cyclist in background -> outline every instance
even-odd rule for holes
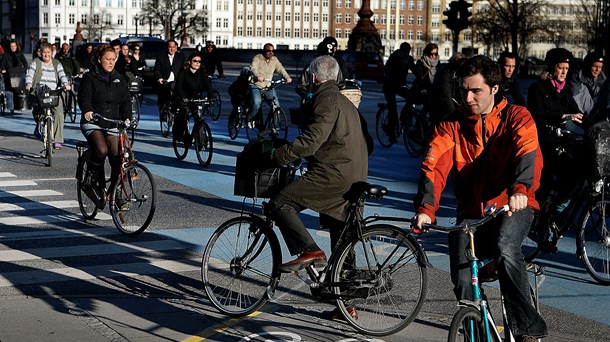
[[[257,118],[255,118],[261,106],[262,100],[262,93],[265,92],[264,88],[268,86],[270,81],[273,77],[274,73],[280,74],[284,78],[287,83],[291,83],[292,79],[276,56],[274,56],[275,50],[274,45],[270,43],[266,43],[263,48],[263,53],[255,56],[252,61],[251,66],[252,79],[253,83],[251,84],[249,89],[251,102],[248,120],[258,122]],[[275,89],[272,89],[266,98],[276,98],[277,100],[278,108],[280,106]]]
[[[220,56],[216,51],[216,47],[212,41],[209,39],[206,43],[205,53],[201,55],[203,57],[203,61],[206,73],[210,76],[214,76],[216,69],[218,70],[219,78],[225,78],[222,64],[222,60]]]
[[[191,141],[190,136],[186,137],[182,136],[186,126],[188,109],[183,99],[192,99],[199,98],[200,94],[205,94],[208,99],[212,99],[214,95],[214,90],[207,74],[202,66],[202,58],[200,54],[196,52],[189,55],[187,59],[187,65],[178,75],[176,79],[173,95],[173,100],[178,106],[173,134],[177,141],[184,139],[189,142]]]
[[[92,70],[95,62],[93,59],[95,57],[93,56],[94,52],[93,45],[90,43],[86,43],[85,47],[82,51],[81,55],[77,56],[79,60],[79,63],[81,68],[80,72],[82,73],[86,70]]]
[[[22,88],[15,87],[14,88],[10,78],[17,78],[21,80],[25,79],[25,71],[28,67],[28,63],[26,58],[20,50],[16,41],[12,40],[9,44],[9,51],[5,52],[0,60],[0,66],[6,89],[5,94],[7,102],[7,110],[13,113],[14,111],[14,105],[13,96],[15,92],[19,92],[23,90]],[[24,83],[18,82],[22,85]]]
[[[439,208],[441,195],[451,173],[453,178],[458,224],[465,220],[482,218],[484,208],[488,205],[509,205],[511,211],[505,216],[499,216],[477,230],[474,236],[478,257],[495,259],[501,288],[505,301],[505,306],[512,323],[511,329],[517,341],[532,341],[547,335],[547,325],[530,302],[529,283],[521,246],[526,237],[538,206],[535,196],[539,181],[542,159],[537,140],[536,126],[530,114],[525,107],[508,104],[504,98],[498,105],[493,101],[501,78],[497,63],[484,56],[474,56],[465,62],[457,73],[461,81],[462,101],[460,110],[439,123],[435,128],[428,147],[428,152],[422,164],[418,193],[414,201],[416,212],[413,225],[421,229],[424,223],[431,223],[436,220],[435,213]],[[448,237],[451,277],[457,299],[473,299],[467,256],[463,253],[468,245],[468,236],[459,232],[451,232]]]
[[[160,115],[165,104],[171,100],[171,95],[174,81],[180,71],[184,68],[185,60],[184,54],[178,51],[178,44],[174,39],[167,41],[167,50],[159,55],[156,58],[153,70],[157,80],[156,89],[157,87],[158,106]]]
[[[423,50],[423,55],[416,63],[414,72],[415,78],[411,92],[412,101],[418,104],[422,104],[427,105],[432,86],[436,73],[440,69],[440,65],[438,53],[438,45],[434,43],[428,43]]]
[[[250,84],[251,72],[251,67],[242,67],[239,75],[235,81],[228,87],[228,92],[230,96],[232,107],[232,111],[229,117],[229,123],[233,122],[238,114],[239,113],[238,108],[240,105],[245,111],[247,108],[247,98]]]
[[[583,61],[582,68],[577,72],[573,73],[570,79],[570,86],[574,98],[582,113],[591,117],[596,114],[597,104],[604,83],[607,83],[607,78],[603,71],[605,59],[600,52],[593,52],[586,55]]]
[[[142,47],[138,45],[134,45],[133,48],[132,59],[132,63],[137,71],[136,75],[143,77],[142,73],[143,71],[146,67],[146,62],[144,58],[141,54]]]
[[[460,87],[459,80],[457,76],[457,71],[462,64],[467,60],[461,52],[457,52],[452,55],[447,63],[436,73],[432,88],[432,93],[431,95],[434,100],[430,102],[430,112],[432,121],[436,123],[446,116],[452,113],[459,108],[461,101]]]
[[[500,66],[502,73],[502,79],[499,90],[495,97],[495,102],[499,103],[504,96],[509,102],[522,106],[526,106],[526,102],[521,92],[521,89],[517,75],[517,55],[508,51],[503,51],[498,58],[498,63]]]
[[[55,58],[61,62],[67,77],[77,76],[80,72],[80,65],[76,58],[72,54],[70,45],[67,43],[63,43],[60,51]]]
[[[384,67],[384,77],[382,89],[388,107],[388,127],[382,127],[392,144],[396,142],[396,127],[398,124],[398,117],[396,95],[402,96],[405,100],[409,98],[409,90],[406,86],[408,73],[410,69],[413,73],[415,69],[414,59],[410,55],[411,47],[408,42],[403,42],[398,50],[394,51],[390,56]]]
[[[92,70],[84,75],[79,90],[78,103],[83,114],[80,121],[81,130],[87,141],[92,154],[87,168],[94,172],[93,177],[97,177],[100,187],[96,189],[84,189],[85,193],[93,199],[99,208],[104,209],[106,193],[104,187],[105,183],[104,162],[108,155],[111,168],[111,179],[116,182],[120,169],[120,165],[118,129],[105,126],[103,121],[99,122],[92,122],[94,112],[107,118],[117,120],[129,120],[131,116],[131,101],[127,82],[123,76],[114,69],[116,57],[115,49],[106,44],[102,44],[94,52],[97,62]]]
[[[57,89],[59,84],[68,92],[71,88],[68,78],[67,78],[61,63],[57,60],[52,58],[52,48],[50,43],[42,43],[40,48],[42,59],[34,59],[31,63],[26,73],[25,82],[25,88],[27,92],[34,87],[41,85],[46,85],[52,90]],[[53,123],[54,139],[54,149],[60,150],[64,141],[63,136],[64,117],[62,104],[60,100],[58,106],[50,109],[54,117]],[[34,107],[32,113],[36,122],[34,134],[37,138],[41,138],[40,127],[40,121],[43,113],[41,107]]]

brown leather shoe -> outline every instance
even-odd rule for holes
[[[319,268],[325,267],[327,264],[325,253],[322,251],[306,251],[301,254],[298,258],[289,262],[283,264],[279,266],[279,271],[284,273],[297,272],[313,264],[314,267]]]

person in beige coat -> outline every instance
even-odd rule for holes
[[[325,226],[330,226],[332,249],[339,238],[341,228],[347,216],[348,202],[344,197],[355,182],[367,181],[368,165],[368,156],[372,150],[372,139],[366,130],[366,125],[355,106],[341,92],[336,82],[339,66],[333,57],[326,55],[315,58],[310,65],[312,80],[317,86],[313,96],[313,121],[294,141],[275,150],[273,160],[278,165],[283,165],[300,158],[308,157],[308,169],[306,174],[292,182],[270,200],[269,211],[279,228],[292,255],[300,255],[297,259],[281,265],[279,269],[283,272],[292,272],[301,270],[313,264],[318,268],[326,265],[326,257],[312,238],[298,215],[303,209],[311,209],[320,213],[321,222],[326,222]]]
[[[251,64],[252,80],[253,82],[249,88],[251,103],[249,115],[250,120],[259,122],[255,118],[261,106],[262,98],[262,94],[270,83],[275,73],[281,75],[287,83],[291,83],[292,79],[279,60],[275,55],[275,49],[273,44],[269,43],[264,45],[263,54],[257,54],[253,59]],[[279,102],[275,89],[271,89],[266,96],[268,98],[276,98],[277,104],[279,107]]]

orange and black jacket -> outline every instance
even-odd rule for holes
[[[485,206],[492,204],[499,206],[507,204],[510,196],[516,193],[526,194],[528,198],[528,205],[535,210],[540,209],[534,195],[538,188],[542,166],[542,156],[539,149],[536,125],[531,115],[525,107],[509,105],[504,98],[490,113],[483,116],[470,114],[462,109],[435,127],[426,156],[422,164],[418,194],[414,202],[417,213],[425,213],[434,221],[441,194],[446,185],[448,176],[452,172],[458,219],[477,218],[482,217]]]

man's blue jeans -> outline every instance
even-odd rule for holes
[[[275,89],[273,89],[266,91],[260,88],[253,84],[249,84],[250,92],[251,104],[249,116],[250,120],[254,120],[254,118],[257,114],[261,106],[262,100],[262,95],[264,92],[267,99],[271,99],[276,98],[276,103],[278,107],[280,106]]]
[[[522,253],[521,246],[529,231],[534,215],[532,207],[527,208],[516,212],[510,217],[502,215],[479,227],[475,234],[475,252],[478,259],[495,259],[501,290],[504,296],[505,305],[513,334],[517,337],[525,336],[543,337],[548,334],[546,323],[536,311],[531,301],[527,271]],[[451,276],[454,286],[454,292],[458,299],[473,299],[470,272],[465,252],[468,247],[468,236],[460,232],[451,232],[449,236],[449,249],[451,268]]]

